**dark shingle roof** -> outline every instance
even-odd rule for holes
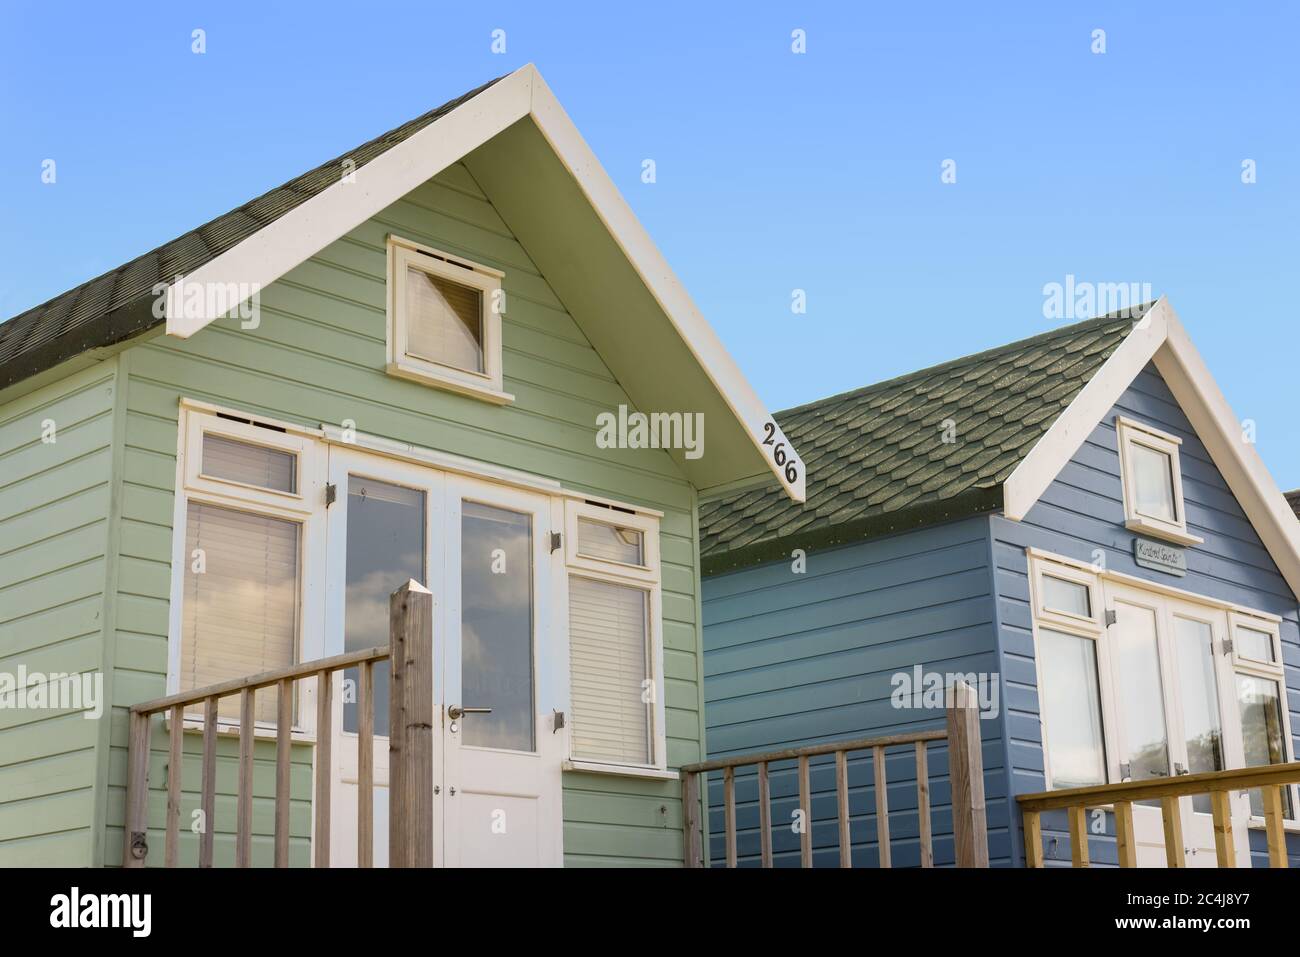
[[[779,413],[774,416],[804,461],[808,479],[806,504],[791,503],[776,485],[733,493],[700,504],[701,553],[705,572],[714,572],[788,555],[791,548],[829,545],[998,508],[1001,503],[1001,484],[1150,307],[1143,305],[1126,317],[1101,317]],[[948,419],[955,428],[955,441],[944,442],[943,428]]]
[[[1293,512],[1300,519],[1300,489],[1288,492],[1284,493],[1285,497]]]
[[[163,322],[152,315],[152,289],[158,282],[170,282],[175,276],[188,274],[340,180],[343,160],[350,159],[357,170],[497,82],[493,80],[394,129],[121,266],[0,324],[0,389],[88,350],[120,341]]]

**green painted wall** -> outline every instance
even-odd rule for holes
[[[0,673],[16,674],[21,665],[31,672],[91,673],[100,671],[105,642],[104,597],[110,572],[115,406],[118,376],[117,359],[111,358],[11,401],[0,403]],[[106,720],[89,720],[78,711],[14,708],[12,699],[0,711],[0,866],[85,865],[92,863],[98,750]],[[47,421],[53,425],[52,441],[42,441]]]
[[[164,693],[178,401],[183,395],[311,426],[353,419],[358,430],[558,479],[569,487],[660,509],[666,514],[662,523],[663,598],[668,758],[672,767],[701,758],[694,491],[666,452],[651,450],[600,450],[595,447],[595,416],[630,400],[490,201],[463,166],[454,166],[319,253],[261,293],[261,327],[243,331],[236,320],[221,320],[185,342],[157,337],[122,354],[124,439],[118,561],[113,604],[116,616],[109,660],[115,705],[110,758],[100,772],[98,796],[104,861],[121,860],[126,761],[126,706]],[[517,400],[505,409],[385,375],[385,236],[391,232],[502,269],[508,305],[503,328],[505,387]],[[573,865],[623,863],[677,865],[683,852],[678,784],[566,772],[564,794],[566,862]],[[223,776],[217,810],[217,863],[233,855],[227,835],[234,819],[233,742],[223,742]],[[151,769],[151,826],[162,825],[165,743],[159,735]],[[269,853],[270,798],[257,801],[261,852]],[[295,832],[304,837],[310,826],[304,801],[294,809]],[[273,755],[260,757],[258,779],[270,790]],[[294,770],[304,789],[311,776],[307,758]],[[197,783],[197,753],[189,754],[186,779]],[[149,840],[155,853],[161,853],[161,830]]]

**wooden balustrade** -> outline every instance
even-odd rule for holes
[[[187,708],[203,707],[200,806],[203,816],[199,842],[199,867],[213,866],[218,733],[234,733],[234,727],[219,724],[219,699],[239,695],[240,704],[235,866],[251,867],[256,696],[259,689],[277,688],[274,865],[285,868],[289,862],[290,764],[295,683],[308,678],[316,681],[315,772],[313,844],[313,866],[328,867],[330,862],[333,712],[332,676],[347,668],[358,667],[358,866],[368,867],[373,864],[373,667],[378,661],[391,661],[390,728],[390,866],[429,867],[433,862],[432,805],[433,704],[432,699],[432,594],[412,580],[390,597],[390,647],[364,649],[175,694],[132,706],[130,714],[124,867],[145,867],[148,854],[148,819],[149,765],[155,716],[168,716],[167,802],[164,823],[164,866],[176,867],[178,858],[183,742]]]
[[[1288,763],[1026,794],[1017,797],[1022,814],[1027,866],[1044,867],[1041,816],[1045,811],[1065,810],[1071,839],[1072,867],[1090,866],[1085,812],[1090,808],[1112,808],[1115,816],[1118,857],[1120,867],[1137,867],[1133,806],[1137,801],[1160,800],[1167,866],[1186,867],[1180,797],[1209,795],[1218,867],[1235,867],[1236,859],[1228,792],[1258,788],[1262,795],[1270,867],[1288,868],[1284,821],[1285,788],[1300,781],[1300,762]]]
[[[934,866],[927,745],[947,740],[956,864],[965,867],[988,867],[988,849],[978,708],[974,690],[962,681],[948,688],[946,727],[877,737],[854,739],[705,761],[681,766],[686,867],[702,867],[704,862],[701,817],[701,795],[710,772],[723,772],[724,849],[727,867],[737,867],[737,838],[735,784],[736,769],[753,767],[757,771],[761,867],[773,867],[770,767],[774,762],[795,761],[803,826],[800,835],[800,866],[813,867],[810,759],[831,754],[835,756],[839,867],[852,867],[851,812],[848,767],[850,753],[871,751],[873,760],[878,857],[880,867],[892,867],[886,763],[886,749],[911,745],[915,756],[918,809],[918,829],[921,867]]]

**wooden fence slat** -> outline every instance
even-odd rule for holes
[[[703,864],[702,831],[700,817],[700,774],[687,772],[682,774],[682,789],[685,865],[689,868],[700,868]]]
[[[357,831],[358,868],[373,868],[373,759],[374,741],[373,662],[367,661],[360,664],[356,701],[358,720],[358,810]]]
[[[1289,868],[1284,822],[1284,798],[1285,788],[1280,786],[1262,788],[1269,862],[1270,868]]]
[[[126,830],[124,845],[123,866],[127,868],[139,868],[145,866],[147,852],[147,809],[150,748],[150,716],[132,713],[129,724]]]
[[[724,770],[724,786],[725,842],[726,864],[728,868],[737,868],[737,846],[735,796],[734,768],[729,767]]]
[[[332,787],[332,673],[328,671],[319,671],[316,677],[317,720],[316,725],[314,817],[313,838],[313,867],[328,868],[330,864],[331,795]]]
[[[200,837],[199,867],[204,868],[213,867],[215,815],[216,756],[218,715],[218,697],[210,696],[205,699],[203,734],[202,787],[201,805],[202,815],[202,829]]]
[[[809,756],[805,754],[798,757],[799,805],[803,815],[802,830],[800,835],[801,853],[801,867],[810,869],[813,865],[812,844],[812,825],[813,819],[811,803]]]
[[[1230,802],[1230,792],[1221,790],[1210,793],[1217,864],[1219,868],[1231,868],[1236,866],[1235,853],[1232,829],[1232,818]]]
[[[839,750],[836,754],[836,785],[839,834],[840,868],[852,868],[852,857],[850,823],[849,791],[847,767],[847,752]]]
[[[170,709],[169,745],[168,758],[164,866],[170,868],[176,867],[178,863],[180,836],[180,811],[183,771],[184,707],[176,704]]]
[[[933,868],[933,846],[929,780],[927,746],[925,742],[915,742],[916,775],[918,796],[918,817],[920,860],[921,868]]]
[[[1067,809],[1071,844],[1072,866],[1085,868],[1090,866],[1090,860],[1086,822],[1086,807],[1078,805]]]
[[[1184,849],[1180,802],[1177,796],[1169,796],[1162,799],[1162,820],[1166,853],[1166,861],[1169,868],[1186,868],[1186,857]]]
[[[288,867],[289,861],[291,738],[293,718],[293,680],[285,679],[278,683],[275,813],[275,835],[274,866],[278,868]]]
[[[1040,813],[1036,811],[1027,811],[1022,814],[1025,847],[1026,863],[1027,868],[1043,868],[1043,852]]]
[[[246,868],[251,866],[254,735],[254,719],[255,689],[245,687],[240,694],[240,723],[236,845],[235,851],[237,868]]]
[[[1121,868],[1132,868],[1137,866],[1136,849],[1137,849],[1133,807],[1131,802],[1115,802],[1114,809],[1116,827],[1118,862]]]
[[[390,595],[390,789],[390,867],[432,867],[434,863],[434,837],[433,750],[434,744],[432,594],[420,584],[411,580]]]
[[[876,820],[879,868],[892,868],[892,853],[889,823],[888,798],[888,789],[886,775],[886,755],[884,746],[878,746],[873,749],[873,756],[876,810]]]
[[[772,868],[774,864],[772,843],[771,802],[769,767],[768,762],[759,762],[758,768],[761,863],[762,868]]]

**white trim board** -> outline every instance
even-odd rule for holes
[[[1003,484],[1004,516],[1017,522],[1023,518],[1148,363],[1154,363],[1294,594],[1300,595],[1300,525],[1253,445],[1242,440],[1241,426],[1167,299],[1162,296],[1062,413]]]
[[[689,296],[534,66],[527,64],[353,172],[350,183],[342,179],[169,286],[166,297],[166,332],[186,339],[221,316],[212,313],[213,302],[186,304],[184,291],[191,284],[241,290],[263,288],[524,117],[530,117],[578,185],[599,218],[718,393],[752,441],[755,451],[794,502],[806,501],[805,465]],[[769,424],[773,430],[768,450],[782,442],[792,456],[779,465],[763,446]],[[797,477],[792,481],[784,474],[793,462]],[[227,310],[238,303],[224,302]]]

